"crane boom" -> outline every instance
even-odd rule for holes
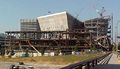
[[[94,8],[97,13],[100,13],[98,9],[90,2],[90,5]]]
[[[101,17],[103,17],[103,13],[107,11],[103,8],[105,7],[102,7],[102,11],[100,12],[90,1],[90,4],[100,16]]]

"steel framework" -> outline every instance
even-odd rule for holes
[[[54,51],[59,47],[61,50],[61,52],[70,52],[74,50],[74,46],[77,45],[79,49],[79,51],[82,49],[89,49],[91,47],[92,41],[92,34],[90,32],[86,32],[82,30],[77,30],[79,31],[74,32],[76,31],[71,32],[65,31],[8,31],[6,32],[8,35],[5,40],[9,42],[5,44],[8,48],[7,49],[11,48],[9,47],[13,47],[17,50],[18,49],[24,50],[23,51],[27,48],[30,48],[31,50],[35,49],[34,50],[38,51],[41,49],[39,48],[44,48],[48,51],[50,50]],[[28,34],[32,34],[32,36],[30,37],[26,35]],[[14,36],[17,38],[13,38],[9,36]],[[29,47],[32,45],[34,47]]]

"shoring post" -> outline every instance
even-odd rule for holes
[[[95,65],[97,65],[97,58],[95,61]]]
[[[87,65],[86,69],[90,69],[90,62],[88,62]]]
[[[92,62],[92,67],[94,67],[94,59]]]
[[[82,65],[79,65],[79,69],[82,69]]]

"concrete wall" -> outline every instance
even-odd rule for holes
[[[38,21],[41,29],[41,31],[65,31],[69,29],[69,30],[75,27],[75,25],[77,29],[83,28],[84,27],[84,23],[83,23],[75,18],[76,17],[71,16],[69,13],[65,12],[61,12],[61,13],[52,14],[44,16],[42,16],[38,17]]]
[[[67,13],[66,12],[63,12],[54,14],[43,16],[38,17],[38,21],[41,29],[41,31],[66,31],[64,30],[68,29],[67,15]]]
[[[70,31],[73,31],[73,29],[84,29],[84,23],[80,21],[76,18],[72,16],[68,13],[67,16],[68,23],[68,27]]]

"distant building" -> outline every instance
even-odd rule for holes
[[[21,26],[21,31],[39,31],[40,29],[39,24],[37,19],[22,19],[20,20]]]
[[[40,29],[39,24],[37,19],[22,19],[20,20],[21,26],[21,31],[40,31]],[[29,33],[29,35],[28,33],[26,37],[28,38],[32,38],[33,36],[32,35],[34,34]],[[24,37],[22,33],[21,36],[22,39]],[[35,37],[38,37],[38,35],[37,33]]]

